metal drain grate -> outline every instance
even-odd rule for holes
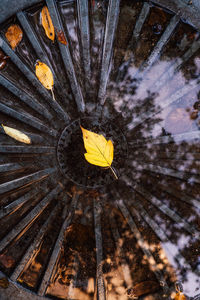
[[[67,0],[63,1],[48,0],[28,2],[14,10],[10,8],[0,27],[0,121],[3,125],[17,129],[29,136],[31,144],[25,145],[8,136],[4,128],[0,127],[0,270],[15,283],[21,291],[25,288],[37,295],[51,298],[70,299],[164,299],[174,298],[176,293],[183,291],[187,298],[198,300],[200,292],[199,229],[200,194],[200,130],[199,105],[200,101],[199,82],[200,37],[198,29],[187,23],[198,25],[194,4],[184,1],[178,1],[174,4],[170,1],[146,1],[114,0],[105,1]],[[88,164],[84,159],[84,150],[79,124],[114,140],[114,167],[120,179],[115,181],[109,171]],[[54,79],[54,100],[50,91],[43,86],[35,75],[35,65],[38,59],[51,67]],[[56,33],[55,42],[48,39],[41,24],[41,9],[47,5]],[[18,24],[24,36],[15,49],[11,48],[5,36],[7,29],[11,24]],[[60,43],[58,33],[64,33],[67,43]]]

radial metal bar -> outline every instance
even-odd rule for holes
[[[20,12],[17,13],[17,17],[30,42],[36,53],[38,57],[41,61],[45,63],[50,67],[53,74],[54,78],[56,78],[56,75],[50,61],[48,57],[35,32],[32,26],[29,21],[25,12],[20,11]]]
[[[35,181],[40,180],[47,176],[48,176],[53,173],[58,169],[54,168],[49,168],[31,174],[29,175],[24,176],[2,184],[0,186],[0,194],[10,191],[17,188],[31,183]]]
[[[64,239],[64,234],[66,230],[70,225],[72,221],[76,208],[79,196],[79,193],[75,193],[72,199],[72,200],[68,214],[67,219],[65,214],[64,217],[65,220],[63,224],[56,242],[47,267],[43,278],[38,292],[39,295],[44,295],[48,286],[50,283],[52,274],[56,264],[57,264],[61,247]]]
[[[0,218],[1,218],[12,212],[12,213],[22,206],[23,205],[38,193],[38,191],[34,189],[17,199],[1,209],[0,210]]]
[[[35,254],[36,249],[39,249],[39,247],[43,239],[44,235],[49,227],[52,223],[53,220],[58,212],[60,205],[58,204],[53,210],[45,222],[42,226],[40,230],[34,240],[31,244],[28,249],[24,255],[22,259],[14,271],[11,276],[11,280],[16,281],[20,274],[28,263],[32,259]]]
[[[130,213],[122,200],[118,200],[117,203],[124,216],[128,223],[134,235],[134,236],[137,240],[138,244],[142,250],[147,259],[152,270],[155,274],[161,286],[163,286],[164,291],[166,294],[169,290],[168,286],[163,275],[161,271],[158,267],[156,262],[151,252],[150,247],[146,241],[145,242],[133,219]]]
[[[101,223],[101,215],[102,209],[100,204],[99,199],[95,198],[93,203],[94,209],[94,217],[95,229],[96,249],[97,268],[97,272],[96,274],[98,298],[100,300],[104,300],[106,299],[105,288],[103,272],[103,251],[102,242]]]
[[[55,154],[55,147],[43,146],[39,147],[35,146],[24,146],[4,145],[0,145],[0,153],[32,153],[36,154],[43,153],[48,153]]]
[[[191,46],[184,54],[181,58],[178,59],[166,70],[164,72],[159,78],[156,82],[154,82],[150,89],[152,91],[157,91],[173,77],[176,72],[180,69],[183,64],[189,60],[200,47],[200,40],[196,41],[194,41]]]
[[[53,198],[61,191],[61,187],[59,186],[58,186],[55,188],[49,193],[45,196],[41,202],[37,204],[31,212],[16,225],[0,243],[0,252],[19,234],[22,230],[28,226],[29,228],[32,224],[44,210]]]
[[[78,16],[80,33],[82,49],[83,61],[85,73],[85,75],[89,80],[91,73],[91,69],[90,50],[90,38],[89,21],[88,2],[88,0],[77,0]]]
[[[161,201],[153,195],[144,189],[140,186],[139,185],[135,185],[134,187],[133,185],[134,190],[140,194],[147,200],[150,202],[166,215],[172,219],[175,223],[180,224],[178,225],[182,227],[190,234],[191,234],[195,235],[198,239],[200,238],[200,234],[199,233],[194,227],[194,226],[189,224],[174,211],[172,210]]]
[[[28,114],[25,114],[21,112],[19,112],[9,107],[4,104],[0,103],[0,111],[5,114],[14,118],[39,130],[45,133],[55,137],[57,136],[57,132],[54,130],[49,128],[43,124],[37,119]]]
[[[176,197],[178,200],[183,201],[189,204],[189,205],[193,205],[195,207],[200,210],[200,201],[195,199],[192,197],[188,195],[183,191],[177,190],[169,185],[163,187],[167,193],[168,193]]]
[[[188,175],[190,174],[196,176],[197,174],[197,180],[200,180],[199,174],[200,166],[200,161],[195,161],[194,159],[190,160],[175,159],[167,157],[163,158],[155,157],[157,158],[151,157],[147,157],[149,158],[144,157],[140,157],[140,159],[138,159],[135,155],[135,162],[137,162],[142,165],[145,163],[145,165],[150,165],[151,167],[153,162],[156,166],[163,168],[168,168],[169,164],[174,170],[179,170],[180,168],[180,172],[185,172],[186,174],[185,178],[188,179]],[[193,176],[191,179],[193,180]]]
[[[84,112],[85,110],[85,105],[82,93],[79,84],[78,84],[76,75],[68,44],[68,42],[66,46],[58,41],[59,48],[61,53],[64,65],[69,79],[74,96],[79,111]],[[61,19],[56,3],[56,1],[52,0],[46,0],[47,5],[55,28],[59,31],[64,32],[64,31]]]
[[[110,69],[110,65],[112,56],[114,39],[116,29],[118,21],[120,0],[110,0],[109,3],[107,15],[105,34],[102,58],[102,62],[100,79],[100,83],[98,97],[101,105],[103,105],[105,101],[106,90],[109,77]]]
[[[189,182],[193,182],[200,183],[200,177],[199,175],[191,174],[188,172],[180,171],[168,168],[157,166],[159,165],[147,164],[143,163],[140,165],[138,165],[138,170],[146,170],[164,175],[170,176],[189,181]]]
[[[137,140],[134,141],[129,143],[130,145],[136,147],[141,147],[145,142],[145,146],[147,142],[148,143],[152,145],[161,144],[166,144],[174,142],[176,143],[184,141],[199,140],[200,140],[200,132],[198,129],[197,131],[193,131],[180,134],[171,135],[169,136],[165,136],[154,138],[148,138]]]
[[[51,114],[50,114],[46,108],[42,106],[39,102],[32,98],[28,93],[23,90],[22,90],[16,86],[15,85],[12,81],[8,80],[7,78],[2,75],[0,75],[0,84],[3,86],[16,96],[19,100],[24,102],[26,105],[30,107],[34,110],[39,114],[46,118],[46,119],[51,120],[52,118]]]
[[[0,172],[7,172],[16,170],[22,167],[21,166],[21,165],[17,163],[7,163],[5,164],[0,164]],[[1,151],[1,146],[0,149]]]
[[[69,117],[65,111],[62,108],[52,97],[48,91],[40,82],[32,71],[26,66],[15,52],[14,52],[3,38],[4,37],[0,36],[0,46],[4,52],[8,55],[13,62],[27,78],[42,96],[47,100],[49,104],[54,110],[63,120],[67,122],[69,121]]]
[[[180,17],[176,15],[174,16],[173,16],[169,24],[159,40],[157,44],[148,58],[142,65],[139,72],[142,71],[143,73],[144,69],[146,73],[147,72],[158,58],[159,58],[161,51],[168,41],[171,35],[180,21]]]
[[[128,48],[133,48],[134,45],[138,39],[140,35],[142,28],[149,13],[150,9],[150,6],[146,1],[143,5],[142,9],[135,25],[132,36],[131,40],[130,40]]]

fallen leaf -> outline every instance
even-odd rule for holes
[[[6,61],[9,57],[10,56],[6,56],[4,52],[1,50],[0,51],[0,70],[1,70],[5,67],[6,63]]]
[[[61,30],[59,31],[56,29],[58,41],[63,44],[66,45],[67,45],[67,42],[63,31]]]
[[[84,145],[87,152],[87,153],[83,154],[85,155],[85,159],[91,164],[92,164],[103,167],[109,167],[112,171],[116,179],[118,179],[118,178],[115,172],[111,166],[111,165],[113,161],[114,152],[114,148],[113,144],[111,140],[107,141],[103,135],[97,134],[88,130],[87,130],[80,126],[83,134]]]
[[[45,63],[38,61],[36,64],[36,70],[35,68],[36,75],[39,80],[45,88],[51,90],[53,87],[54,82],[53,78],[53,74],[52,74],[51,70]]]
[[[6,33],[5,34],[6,38],[8,41],[13,50],[15,49],[22,39],[23,35],[23,33],[21,29],[18,25],[14,24],[15,25],[12,25],[8,28]]]
[[[31,144],[31,140],[27,135],[16,129],[9,127],[5,126],[2,124],[1,124],[4,131],[7,135],[11,137],[20,142],[26,143],[27,144]]]
[[[44,6],[41,12],[41,15],[42,25],[45,31],[46,36],[51,40],[54,41],[55,37],[55,33],[53,23],[47,7],[45,6]]]
[[[186,300],[186,299],[185,295],[181,292],[178,292],[175,297],[174,299],[177,300]]]
[[[11,256],[5,254],[1,254],[0,257],[0,263],[6,268],[10,268],[14,265],[15,261]]]
[[[159,283],[155,281],[144,281],[135,285],[134,287],[127,290],[127,293],[129,297],[137,297],[150,293],[152,293],[158,290],[160,287]]]
[[[7,278],[6,277],[2,277],[1,279],[0,277],[0,287],[5,289],[8,288],[9,284],[9,282]]]

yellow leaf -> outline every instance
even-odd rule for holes
[[[42,25],[45,31],[46,36],[51,40],[54,41],[55,37],[55,32],[52,20],[47,7],[45,6],[44,6],[41,12],[41,15]]]
[[[178,292],[175,297],[174,299],[177,300],[186,300],[186,298],[182,292]]]
[[[23,35],[23,33],[21,29],[18,25],[14,24],[10,26],[7,30],[5,34],[6,38],[8,41],[13,50],[15,49],[22,39]]]
[[[36,70],[35,68],[36,75],[39,80],[46,89],[52,90],[54,82],[53,78],[53,74],[52,74],[51,70],[45,63],[38,61],[36,64]]]
[[[115,172],[111,166],[111,165],[113,161],[114,152],[114,148],[113,144],[111,140],[107,141],[103,135],[97,134],[81,127],[81,128],[83,135],[84,145],[87,152],[87,153],[83,154],[85,155],[85,159],[91,164],[93,164],[102,167],[109,167],[112,171],[116,179],[118,179],[118,178]]]
[[[11,137],[20,142],[26,143],[27,144],[31,144],[31,140],[27,135],[16,129],[5,126],[2,123],[2,126],[6,134]]]

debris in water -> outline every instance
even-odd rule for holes
[[[47,7],[45,6],[44,6],[41,12],[41,15],[42,25],[45,31],[46,36],[51,40],[54,42],[55,37],[55,33],[53,23]]]
[[[9,284],[9,282],[7,278],[8,277],[3,277],[1,278],[0,279],[0,287],[5,289],[8,288]]]
[[[56,29],[58,41],[63,44],[66,45],[67,45],[67,43],[64,32],[61,30],[59,31]]]
[[[6,34],[5,32],[5,36],[13,50],[15,49],[22,39],[23,35],[23,33],[21,29],[17,24],[14,24],[12,25],[8,28]]]
[[[9,57],[10,56],[6,56],[4,52],[1,50],[0,51],[0,70],[1,70],[5,67],[6,63],[6,61]]]
[[[127,295],[130,297],[137,297],[150,293],[156,292],[160,287],[159,283],[155,281],[146,281],[136,284],[133,288],[129,288],[127,291]]]
[[[27,135],[20,131],[16,129],[6,126],[5,127],[2,123],[1,125],[5,133],[6,134],[12,138],[13,138],[18,141],[23,143],[30,144],[31,144],[31,140]]]

